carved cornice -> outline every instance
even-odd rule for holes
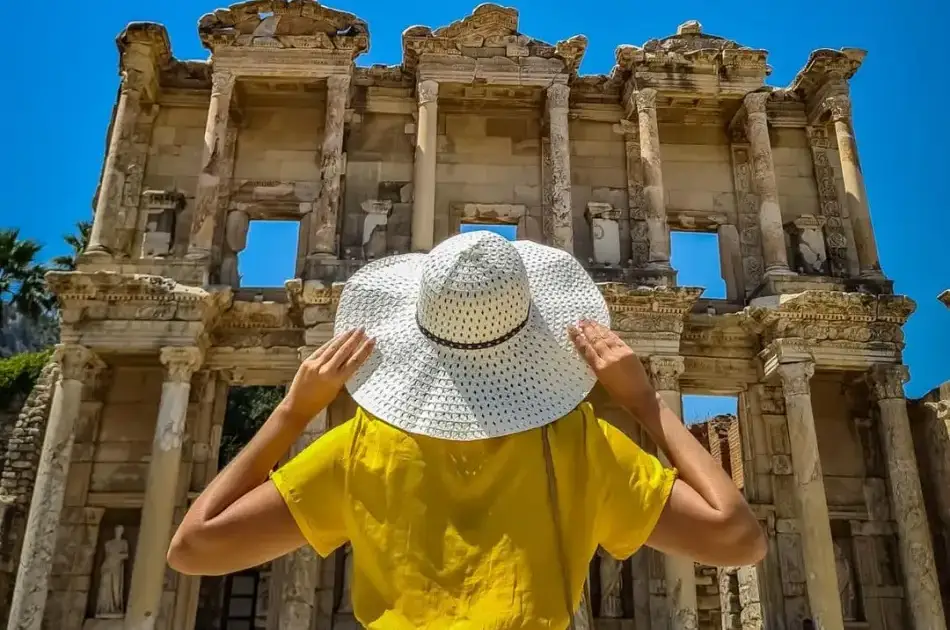
[[[676,287],[636,288],[616,283],[603,283],[600,287],[609,308],[614,329],[623,332],[650,333],[670,333],[679,336],[683,331],[685,318],[701,294],[703,289],[691,287]]]
[[[166,370],[166,382],[181,383],[190,383],[192,375],[200,368],[204,360],[204,349],[197,347],[162,347],[159,352],[160,361]]]
[[[619,73],[626,78],[633,77],[640,83],[647,81],[665,85],[672,67],[674,74],[687,80],[680,85],[693,85],[698,77],[706,77],[712,80],[722,76],[729,82],[745,86],[747,91],[761,86],[771,70],[767,63],[767,51],[743,46],[732,40],[702,32],[702,26],[697,21],[689,21],[679,27],[676,34],[662,39],[651,39],[642,46],[622,45],[616,49],[614,73]],[[676,90],[678,81],[674,80],[668,86]]]
[[[893,344],[899,348],[903,348],[903,335],[901,328],[915,309],[915,303],[905,296],[864,294],[829,291],[806,291],[795,295],[778,296],[748,307],[742,313],[743,323],[762,336],[764,345],[776,339],[800,338],[810,343],[847,342],[866,344],[881,342]]]
[[[472,14],[447,26],[433,30],[426,26],[413,26],[405,30],[402,36],[403,50],[402,68],[409,75],[415,74],[422,58],[427,55],[442,59],[451,65],[451,58],[491,61],[494,57],[493,67],[503,72],[507,70],[516,74],[530,66],[529,58],[561,61],[559,71],[569,76],[575,76],[587,47],[587,38],[581,35],[575,36],[553,45],[525,36],[518,31],[519,14],[516,9],[490,4],[482,4],[475,9]],[[509,63],[497,63],[501,59],[508,59]]]
[[[343,53],[354,59],[369,48],[369,30],[366,22],[352,14],[322,6],[314,0],[255,0],[248,2],[242,2],[206,15],[199,20],[198,30],[203,46],[214,52],[223,47],[240,48],[257,48],[283,50],[290,49],[318,50]]]
[[[855,74],[860,67],[867,53],[865,50],[853,48],[843,48],[839,50],[821,49],[813,51],[805,65],[793,79],[788,89],[799,92],[804,100],[808,100],[815,96],[821,88],[830,83],[846,82]]]

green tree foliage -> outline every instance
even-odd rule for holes
[[[73,271],[77,269],[79,258],[88,245],[92,227],[92,221],[80,221],[75,224],[76,232],[72,234],[66,234],[63,238],[66,243],[72,249],[70,254],[54,257],[52,261],[53,265],[59,269]]]
[[[283,397],[285,392],[283,387],[254,386],[232,388],[228,396],[219,455],[219,469],[224,467],[247,443],[262,425]]]
[[[18,228],[0,229],[0,326],[5,320],[2,313],[11,307],[17,312],[32,320],[37,320],[52,307],[53,301],[46,289],[44,278],[47,269],[36,261],[36,257],[42,247],[36,241],[20,238]]]
[[[14,398],[29,393],[40,374],[43,368],[50,359],[52,353],[51,349],[38,352],[23,353],[4,359],[0,359],[0,407],[6,407]]]

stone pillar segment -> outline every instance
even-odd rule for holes
[[[350,75],[335,75],[327,78],[326,118],[321,155],[321,176],[322,186],[310,222],[309,257],[338,258],[338,233],[341,180],[343,169],[344,118],[349,94]]]
[[[744,100],[746,115],[746,132],[750,145],[752,157],[754,188],[758,195],[759,205],[759,217],[766,274],[790,274],[789,270],[781,212],[767,121],[766,104],[771,94],[767,92],[755,92],[747,95]]]
[[[203,260],[210,258],[212,250],[218,211],[218,195],[220,187],[222,170],[226,168],[222,163],[227,139],[230,106],[236,83],[236,75],[226,70],[215,70],[212,75],[212,90],[204,136],[204,145],[193,214],[188,254],[189,258]]]
[[[102,361],[87,348],[77,345],[61,345],[56,348],[53,359],[61,365],[60,379],[55,388],[36,476],[8,620],[7,630],[41,630],[44,615],[53,563],[75,435],[75,428],[80,412],[83,384],[90,377],[89,370],[103,367]]]
[[[656,107],[657,90],[650,88],[643,88],[636,91],[634,95],[638,119],[642,169],[643,175],[643,192],[644,214],[647,226],[649,246],[648,264],[655,268],[670,268],[671,243],[670,234],[667,220]]]
[[[419,81],[417,87],[418,109],[416,141],[414,162],[413,201],[411,227],[411,248],[413,252],[428,252],[434,245],[437,152],[438,82],[431,80]]]
[[[844,630],[842,609],[839,597],[833,542],[812,406],[809,382],[815,368],[812,362],[781,363],[777,368],[783,387],[795,485],[796,499],[808,598],[816,630]]]
[[[947,630],[937,574],[931,535],[929,529],[903,386],[910,376],[905,365],[879,365],[870,370],[870,383],[880,410],[880,424],[881,438],[888,472],[889,496],[898,531],[899,547],[907,604],[913,621],[912,628]]]
[[[572,208],[569,127],[568,120],[570,88],[564,84],[554,84],[547,88],[546,103],[548,124],[550,171],[550,201],[549,216],[545,217],[543,223],[549,228],[546,235],[551,246],[573,253],[573,212]]]
[[[159,612],[166,568],[165,559],[170,541],[176,504],[182,445],[185,429],[192,375],[200,366],[203,360],[203,351],[195,347],[166,347],[161,349],[160,360],[166,369],[147,478],[139,531],[132,570],[125,628],[132,630],[150,630],[154,628]]]

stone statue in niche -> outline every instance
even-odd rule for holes
[[[849,621],[853,621],[857,619],[856,612],[856,594],[855,590],[851,564],[840,545],[839,541],[834,541],[833,546],[839,596],[844,620]]]
[[[352,589],[353,567],[353,552],[351,544],[347,544],[344,548],[345,559],[344,562],[344,572],[343,579],[342,596],[338,612],[345,613],[353,613],[352,602]]]
[[[623,614],[623,609],[621,592],[622,586],[622,563],[600,548],[597,553],[600,557],[600,568],[599,572],[601,597],[600,608],[600,616],[607,618],[621,618]]]
[[[125,563],[129,556],[129,550],[128,541],[123,538],[124,528],[120,524],[114,529],[115,537],[105,542],[104,547],[104,557],[100,570],[95,611],[95,617],[99,619],[115,619],[124,617],[124,601]]]

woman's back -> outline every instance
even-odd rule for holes
[[[616,429],[596,419],[587,403],[548,427],[481,441],[454,442],[403,432],[360,410],[354,418],[334,430],[272,476],[307,540],[324,556],[349,540],[353,549],[352,593],[354,613],[365,626],[383,628],[451,627],[492,628],[567,627],[569,616],[568,600],[578,602],[590,559],[598,545],[624,559],[645,542],[664,506],[675,476]],[[545,432],[550,445],[557,486],[552,488],[544,453]],[[551,501],[556,497],[561,512],[555,521]],[[565,550],[569,571],[563,571],[560,550]]]

